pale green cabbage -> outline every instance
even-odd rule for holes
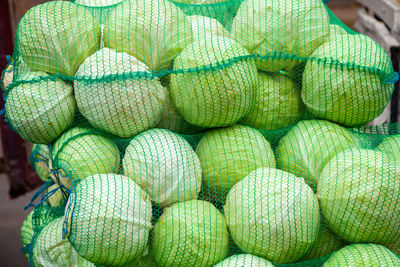
[[[46,182],[50,180],[49,173],[50,155],[49,151],[49,147],[48,145],[38,144],[33,144],[31,155],[32,163],[34,169],[42,181]]]
[[[80,182],[75,188],[75,192],[71,194],[66,209],[66,226],[68,239],[79,255],[92,262],[98,265],[116,266],[123,265],[141,256],[146,247],[151,226],[152,208],[150,198],[137,184],[127,177],[114,174],[103,174],[90,176]]]
[[[137,59],[125,53],[118,53],[114,50],[103,48],[84,61],[77,72],[76,78],[82,77],[94,79],[103,78],[103,80],[95,81],[84,81],[78,79],[74,81],[75,93],[78,107],[83,116],[95,127],[102,130],[124,138],[132,137],[145,130],[152,128],[160,121],[162,109],[166,102],[166,90],[161,84],[157,78],[148,78],[130,77],[129,75],[133,73],[140,72],[150,75],[147,66]],[[116,75],[125,75],[125,76],[114,78],[106,78],[103,76]]]
[[[64,220],[64,216],[53,220],[44,227],[35,239],[32,251],[32,261],[34,266],[47,267],[73,267],[77,266],[82,267],[92,267],[96,266],[92,263],[79,256],[68,240],[62,238],[62,232]]]
[[[231,127],[212,130],[206,133],[200,141],[196,150],[201,163],[203,174],[203,184],[210,195],[220,202],[224,202],[226,195],[234,185],[254,170],[263,167],[275,168],[276,164],[274,154],[269,143],[259,131],[246,126],[239,125],[235,125]]]
[[[366,244],[355,244],[349,245],[341,249],[333,254],[323,265],[323,267],[356,267],[354,266],[372,267],[385,266],[396,267],[400,266],[400,258],[394,254],[389,250],[383,246],[376,244],[372,244],[368,243]]]
[[[194,16],[189,16],[189,20],[190,20],[193,32],[193,36],[194,40],[200,40],[206,38],[210,36],[222,36],[229,37],[230,33],[220,24],[220,22],[215,19],[209,17],[198,15],[192,15]]]
[[[223,215],[210,203],[205,201],[195,200],[181,202],[166,208],[163,214],[159,219],[154,228],[152,239],[152,250],[156,260],[161,266],[186,266],[190,267],[195,266],[210,266],[217,263],[226,257],[228,252],[229,233]]]
[[[352,242],[367,242],[384,244],[392,241],[400,237],[400,229],[398,226],[400,222],[400,185],[399,181],[400,171],[399,165],[392,163],[387,155],[379,151],[360,149],[353,149],[342,152],[335,157],[326,165],[321,173],[317,189],[317,196],[320,203],[320,207],[330,229],[347,241]]]
[[[191,69],[187,72],[172,74],[171,81],[171,90],[173,100],[179,112],[185,120],[192,124],[204,127],[217,127],[228,126],[234,124],[244,116],[249,111],[253,95],[257,81],[257,71],[254,61],[242,60],[231,64],[227,61],[240,57],[248,55],[247,51],[238,43],[226,37],[216,36],[198,40],[186,47],[178,57],[174,60],[174,70],[179,71]],[[216,69],[201,71],[202,68],[209,69],[211,64],[214,68],[219,64],[223,64],[224,60],[228,66],[220,66]]]
[[[303,109],[300,96],[300,91],[295,82],[285,75],[278,73],[272,75],[260,72],[258,74],[258,85],[256,88],[254,98],[250,110],[244,118],[240,121],[241,123],[258,129],[269,130],[274,130],[284,128],[297,122],[303,115]]]
[[[73,87],[60,79],[45,79],[49,76],[42,72],[36,72],[30,74],[38,80],[20,84],[8,92],[5,106],[6,110],[6,116],[13,129],[24,139],[31,142],[41,144],[47,144],[51,143],[65,131],[71,125],[75,115],[75,100],[73,96]]]
[[[120,157],[118,148],[115,143],[106,137],[92,133],[89,128],[78,127],[74,127],[62,135],[54,144],[52,154],[57,165],[56,167],[60,168],[68,177],[60,177],[61,181],[67,188],[71,185],[71,181],[76,182],[89,176],[95,174],[117,173],[119,169]],[[53,176],[54,182],[58,183]]]
[[[377,150],[387,153],[391,158],[394,161],[398,163],[400,163],[400,135],[395,135],[393,136],[389,136],[385,138],[382,142],[382,143],[377,146]]]
[[[325,256],[338,250],[343,247],[343,242],[333,233],[323,225],[321,223],[317,237],[312,246],[308,251],[301,259],[301,261],[305,261],[319,258]]]
[[[123,159],[123,165],[124,175],[128,176],[146,191],[154,202],[161,206],[168,206],[174,203],[189,200],[196,199],[201,187],[201,165],[198,157],[188,142],[182,137],[170,131],[162,129],[151,129],[140,134],[132,139],[126,149],[125,155]]]
[[[100,25],[93,18],[91,14],[83,7],[67,1],[51,1],[34,7],[26,13],[19,23],[17,32],[16,45],[18,54],[22,57],[25,63],[34,71],[44,71],[53,74],[60,74],[69,76],[73,76],[84,59],[99,49],[100,43]]]
[[[308,184],[314,189],[316,188],[320,174],[324,166],[336,155],[345,150],[354,147],[358,147],[359,143],[355,135],[345,128],[327,121],[317,120],[309,120],[300,122],[295,126],[281,139],[275,152],[277,164],[278,168],[284,171],[289,172],[299,177],[303,177]]]
[[[110,13],[104,29],[104,43],[106,47],[115,49],[119,52],[125,52],[145,63],[152,71],[166,70],[171,64],[174,59],[186,46],[192,42],[192,32],[190,23],[186,15],[177,7],[167,0],[127,0],[120,4]]]
[[[273,72],[282,69],[290,70],[299,62],[289,58],[293,56],[307,57],[319,46],[327,40],[329,35],[329,17],[322,1],[318,0],[245,0],[241,5],[233,22],[231,32],[231,36],[238,41],[252,54],[269,57],[262,60],[258,60],[257,65],[260,70]]]
[[[241,254],[237,255],[234,255],[230,257],[215,265],[213,266],[216,267],[239,267],[237,266],[246,267],[274,267],[274,265],[270,262],[262,258],[249,254]]]
[[[244,252],[253,254],[262,257],[275,263],[290,263],[299,260],[311,247],[317,237],[320,221],[318,201],[310,187],[305,183],[303,179],[282,171],[270,168],[259,168],[251,173],[235,185],[228,194],[224,210],[225,216],[229,230],[234,241]]]
[[[380,115],[387,105],[394,87],[394,84],[387,84],[383,82],[382,74],[376,72],[377,69],[388,74],[393,72],[392,64],[388,56],[383,48],[370,38],[363,35],[337,34],[330,37],[329,41],[325,43],[315,50],[311,56],[314,59],[307,62],[303,75],[302,99],[310,112],[318,118],[325,119],[350,127],[364,125]]]

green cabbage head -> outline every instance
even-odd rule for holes
[[[146,64],[151,71],[157,71],[166,70],[172,63],[174,59],[186,46],[192,42],[192,32],[191,25],[187,17],[181,10],[168,0],[126,0],[112,11],[110,13],[104,29],[104,43],[106,47],[115,49],[119,52],[124,52],[135,57]]]
[[[343,125],[349,127],[364,125],[380,115],[387,105],[395,85],[385,83],[381,71],[385,75],[393,73],[393,69],[391,61],[383,48],[370,38],[363,35],[336,34],[331,36],[329,40],[313,52],[311,57],[315,59],[308,60],[303,75],[302,99],[310,112],[315,116],[321,119],[326,119]]]
[[[154,228],[152,239],[152,251],[159,266],[181,266],[185,267],[198,266],[211,266],[217,263],[226,257],[228,252],[229,234],[223,215],[209,202],[198,200],[189,201],[177,203],[165,209],[164,213],[159,219]]]
[[[174,70],[180,72],[171,75],[171,85],[172,98],[179,112],[185,120],[194,125],[205,127],[220,127],[233,125],[243,117],[249,111],[253,95],[257,82],[257,70],[254,62],[249,60],[236,61],[244,56],[248,56],[248,52],[237,42],[229,38],[221,36],[208,36],[207,38],[198,40],[187,46],[178,57],[174,61]]]
[[[235,267],[239,266],[248,267],[274,267],[274,265],[270,262],[262,258],[249,254],[241,254],[237,255],[234,255],[227,258],[221,262],[213,266],[216,267]]]
[[[369,242],[374,243],[384,244],[392,242],[400,237],[400,230],[398,226],[400,222],[400,185],[399,181],[400,169],[399,165],[390,160],[389,156],[381,152],[372,150],[360,149],[352,149],[343,152],[334,157],[324,168],[320,177],[317,189],[317,195],[322,213],[326,219],[327,225],[338,235],[347,241],[355,243],[361,242],[365,243]]]
[[[364,266],[366,267],[383,266],[400,267],[400,258],[394,254],[389,250],[383,246],[377,244],[367,243],[365,244],[355,244],[349,245],[341,249],[333,254],[323,265],[323,267],[334,267],[338,266],[345,267]]]
[[[355,135],[345,128],[330,122],[321,120],[308,120],[300,122],[289,131],[280,141],[275,152],[278,168],[291,173],[299,177],[303,177],[308,184],[314,189],[316,188],[320,174],[323,168],[334,156],[347,149],[359,146],[359,143]]]
[[[240,122],[251,127],[264,130],[275,130],[286,127],[295,123],[300,120],[303,114],[303,107],[300,96],[300,91],[295,82],[285,75],[279,73],[271,74],[267,74],[263,72],[258,72],[258,83],[250,110]]]
[[[202,138],[199,143],[196,151],[199,157],[201,163],[203,174],[203,184],[209,195],[220,202],[224,202],[226,195],[234,185],[254,170],[263,167],[275,168],[276,164],[274,154],[269,143],[259,131],[246,126],[239,125],[235,125],[230,127],[211,130],[206,133]]]
[[[325,42],[329,36],[329,18],[325,7],[322,1],[318,0],[245,0],[240,6],[232,26],[231,33],[231,37],[239,42],[252,54],[263,57],[262,60],[258,60],[257,66],[260,70],[274,72],[282,69],[291,70],[299,63],[292,57],[299,57],[306,58],[319,46]]]
[[[50,80],[48,74],[41,72],[30,73],[32,79],[25,83],[21,83],[8,92],[5,106],[6,110],[6,117],[14,130],[24,139],[33,143],[42,144],[47,144],[51,143],[70,127],[74,119],[76,103],[73,94],[73,89],[71,85],[57,78]]]
[[[152,213],[151,201],[147,194],[134,182],[126,176],[111,174],[98,174],[87,177],[83,180],[75,187],[75,191],[71,194],[67,204],[65,217],[66,221],[66,229],[68,239],[79,255],[92,262],[97,265],[118,266],[126,264],[143,255],[145,249],[148,241],[149,232],[152,227],[151,221]]]
[[[16,38],[16,42],[17,52],[32,71],[43,71],[52,74],[59,74],[69,76],[74,76],[76,71],[81,63],[89,56],[99,49],[101,32],[100,25],[93,18],[90,12],[83,7],[67,1],[51,1],[31,8],[24,16],[19,23]]]
[[[225,216],[229,230],[234,241],[244,252],[256,255],[275,263],[291,263],[298,260],[311,248],[317,237],[320,221],[318,201],[310,187],[305,183],[303,179],[282,171],[270,168],[259,168],[251,173],[235,185],[228,194],[224,210]]]

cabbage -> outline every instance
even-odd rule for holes
[[[227,193],[234,185],[254,170],[261,167],[266,167],[275,168],[276,164],[274,155],[269,143],[260,132],[249,127],[240,125],[235,125],[231,127],[212,130],[206,133],[200,141],[196,151],[199,157],[201,163],[203,174],[203,182],[210,195],[220,202],[224,202]]]
[[[363,35],[337,34],[330,37],[330,40],[314,51],[311,57],[323,60],[309,60],[306,65],[303,75],[303,80],[302,97],[303,101],[311,113],[319,118],[329,120],[350,127],[359,126],[367,123],[381,114],[390,99],[394,86],[383,82],[381,72],[389,73],[393,73],[392,63],[382,47],[370,38]]]
[[[22,248],[24,248],[30,244],[31,244],[33,236],[34,236],[33,223],[33,218],[34,210],[31,210],[28,215],[25,219],[23,223],[22,223],[20,236],[21,238]],[[29,253],[25,251],[25,255],[28,259],[29,257]]]
[[[89,129],[80,127],[75,127],[66,132],[54,143],[52,153],[55,160],[56,167],[60,168],[69,176],[61,179],[61,183],[68,187],[70,186],[70,181],[76,182],[89,176],[94,174],[107,173],[115,173],[119,171],[120,154],[117,145],[106,137],[93,133],[93,131]]]
[[[135,72],[140,72],[150,76],[150,73],[145,65],[135,58],[125,53],[118,53],[108,48],[104,48],[85,60],[77,72],[77,78],[82,77],[93,79],[89,81],[78,79],[74,81],[75,91],[75,95],[78,107],[83,116],[95,127],[123,138],[132,137],[141,132],[153,127],[160,121],[162,109],[166,101],[166,90],[161,84],[157,78],[136,77],[132,76]],[[121,75],[115,78],[104,76]]]
[[[87,177],[75,187],[75,192],[71,194],[66,209],[66,227],[68,239],[79,255],[91,261],[97,265],[105,265],[110,266],[123,265],[141,256],[147,244],[151,223],[152,210],[150,198],[140,187],[127,177],[114,174],[101,174]]]
[[[100,43],[100,25],[93,19],[91,14],[84,7],[65,1],[54,1],[35,6],[26,13],[19,23],[17,33],[16,45],[18,54],[33,71],[44,71],[53,74],[60,74],[68,76],[73,76],[84,59],[99,49]]]
[[[38,144],[33,144],[31,155],[30,157],[31,163],[34,169],[39,177],[42,181],[46,182],[50,180],[49,173],[50,155],[49,151],[49,147],[48,145]]]
[[[222,36],[229,37],[230,33],[220,24],[220,22],[215,19],[203,16],[197,15],[192,15],[194,16],[189,16],[193,32],[193,36],[194,40],[199,40],[212,36]]]
[[[343,247],[343,242],[334,234],[328,229],[327,230],[326,226],[321,225],[317,236],[312,246],[309,250],[301,259],[301,261],[305,261],[319,258],[325,256],[334,252],[338,250]]]
[[[400,259],[386,248],[380,245],[374,244],[353,244],[347,246],[336,252],[323,264],[323,267],[338,267],[336,266],[345,267],[364,266],[364,267],[387,266],[396,267],[400,266]]]
[[[244,252],[259,256],[276,263],[290,263],[298,260],[309,250],[316,239],[320,222],[318,201],[310,187],[300,178],[282,171],[270,168],[259,168],[251,173],[235,185],[228,194],[224,210],[229,230],[234,241]]]
[[[178,7],[166,0],[127,0],[110,12],[109,17],[105,25],[104,32],[104,43],[106,47],[113,48],[120,52],[125,52],[145,63],[152,71],[165,70],[171,65],[174,59],[186,46],[192,42],[192,32],[190,23],[187,17]]]
[[[393,160],[397,162],[398,163],[400,163],[400,135],[395,135],[393,136],[389,136],[385,138],[381,144],[377,146],[377,150],[387,153],[391,158]]]
[[[272,75],[261,72],[258,73],[258,85],[256,91],[250,110],[247,114],[241,121],[241,123],[258,129],[269,130],[274,130],[286,127],[297,122],[302,116],[303,107],[301,103],[300,95],[300,91],[297,87],[296,83],[288,77],[278,73]]]
[[[274,267],[274,265],[270,262],[262,258],[249,254],[241,254],[237,255],[234,255],[230,257],[215,265],[213,266],[216,267],[235,267],[239,266],[246,267]]]
[[[187,200],[196,199],[201,187],[201,168],[199,159],[188,142],[182,137],[170,131],[162,129],[153,129],[142,133],[132,139],[127,148],[123,161],[123,166],[124,174],[132,179],[146,191],[154,202],[161,206],[168,206],[174,203]]]
[[[398,165],[392,163],[387,155],[379,151],[360,149],[353,149],[340,153],[329,162],[324,168],[320,177],[317,189],[317,196],[319,200],[322,213],[327,220],[328,227],[348,242],[368,242],[384,244],[392,241],[400,237],[400,212],[399,208],[400,202],[400,186],[399,181],[400,169]]]
[[[89,266],[94,267],[95,265],[79,256],[71,245],[68,240],[62,238],[62,234],[64,219],[65,218],[61,217],[53,220],[44,227],[39,234],[35,240],[32,251],[32,261],[34,266],[48,267],[51,266],[77,266],[84,267]]]
[[[293,57],[308,57],[314,50],[328,39],[329,33],[329,17],[322,1],[318,0],[305,0],[301,1],[287,0],[245,0],[241,5],[233,22],[231,32],[231,36],[242,44],[250,53],[264,57],[263,60],[258,60],[257,65],[260,70],[273,72],[282,69],[290,70],[295,66],[297,62]]]
[[[228,252],[228,238],[229,234],[226,225],[225,220],[221,213],[209,202],[197,200],[190,200],[192,201],[181,202],[166,208],[163,214],[159,219],[154,228],[152,239],[152,248],[155,258],[159,265],[164,266],[210,266],[220,261],[226,257]]]
[[[304,178],[307,183],[314,189],[316,188],[320,174],[323,168],[328,162],[332,158],[344,150],[354,147],[359,146],[358,140],[349,130],[333,123],[327,121],[317,120],[309,120],[300,122],[289,131],[280,141],[275,153],[276,155],[277,167],[282,170]]]
[[[256,85],[257,77],[257,71],[254,62],[246,60],[242,60],[225,66],[221,64],[228,64],[229,60],[248,55],[247,51],[240,45],[236,42],[226,37],[216,36],[215,37],[198,40],[186,47],[178,57],[174,60],[174,71],[189,70],[176,74],[172,74],[171,81],[171,87],[172,97],[180,114],[184,117],[185,120],[192,124],[204,127],[216,127],[232,125],[242,118],[249,111],[254,90]],[[209,69],[211,64],[214,68],[212,70],[200,71],[203,69]]]
[[[48,75],[42,72],[37,72],[30,75],[37,80],[26,83],[21,83],[8,92],[5,106],[6,110],[6,116],[13,129],[24,139],[34,143],[43,144],[48,144],[54,141],[57,137],[61,135],[63,131],[70,127],[75,115],[75,101],[73,95],[73,88],[68,83],[64,82],[60,79],[55,78],[50,80]]]
[[[182,116],[178,113],[177,109],[172,99],[171,100],[171,95],[169,90],[167,90],[167,99],[166,104],[163,108],[160,122],[155,127],[158,128],[168,129],[178,133],[187,134],[193,134],[201,130],[203,128],[196,126],[192,125],[185,121]]]
[[[75,0],[74,3],[76,4],[93,7],[104,7],[114,5],[124,1],[125,0]]]

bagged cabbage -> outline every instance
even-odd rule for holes
[[[208,132],[203,136],[198,145],[196,151],[199,157],[202,168],[203,176],[203,182],[205,189],[209,195],[218,201],[224,202],[226,195],[234,185],[254,170],[263,167],[276,168],[275,157],[269,143],[259,131],[246,126],[239,125],[235,125],[230,127],[212,130]]]
[[[6,112],[6,117],[14,130],[24,139],[31,142],[39,144],[47,144],[51,143],[67,129],[71,126],[75,115],[75,100],[73,96],[73,87],[60,79],[55,78],[50,80],[48,74],[41,72],[30,73],[35,80],[25,83],[21,83],[8,92],[5,106]]]
[[[370,244],[355,244],[349,245],[341,249],[333,254],[323,265],[323,267],[335,267],[339,266],[344,267],[348,267],[361,266],[365,267],[386,266],[396,267],[400,266],[400,258],[394,254],[389,250],[383,246],[375,244]]]
[[[18,56],[22,57],[25,63],[29,66],[32,71],[43,71],[52,74],[59,74],[69,76],[74,76],[76,71],[81,63],[89,56],[99,49],[100,45],[100,25],[93,18],[91,14],[83,7],[67,1],[51,1],[31,8],[23,17],[19,23],[17,31],[16,46],[18,49]]]
[[[69,241],[80,256],[98,265],[119,266],[126,264],[141,256],[146,247],[150,230],[152,227],[151,223],[152,209],[150,199],[146,193],[134,182],[125,176],[113,174],[101,174],[87,177],[75,187],[75,192],[71,194],[67,204],[65,217],[66,221],[65,231]]]
[[[400,163],[400,135],[392,135],[394,136],[389,136],[384,139],[377,147],[377,150],[381,151],[388,154],[392,159],[393,160],[399,163]]]
[[[182,137],[170,131],[162,129],[151,129],[140,134],[131,140],[126,150],[123,162],[124,175],[128,176],[146,191],[154,202],[161,206],[169,206],[174,203],[189,200],[196,199],[201,187],[201,165],[198,157],[188,142]]]
[[[295,123],[300,120],[303,114],[303,108],[300,96],[300,91],[295,82],[285,75],[278,73],[272,75],[261,72],[258,72],[258,83],[250,110],[240,122],[251,127],[264,130],[274,130],[284,128]]]
[[[166,90],[161,84],[157,78],[148,76],[144,77],[136,76],[131,75],[139,75],[138,72],[147,75],[151,75],[146,65],[141,62],[137,59],[125,53],[118,53],[114,50],[104,48],[85,60],[83,64],[78,69],[76,77],[81,77],[90,78],[90,80],[84,80],[76,79],[74,82],[75,92],[78,108],[85,118],[95,127],[101,130],[115,135],[124,138],[132,137],[141,132],[153,127],[160,121],[162,109],[166,102]],[[113,75],[118,77],[109,77]]]
[[[228,252],[228,237],[229,235],[225,220],[221,213],[209,202],[197,200],[190,200],[192,201],[181,202],[166,208],[163,214],[159,219],[154,228],[152,239],[152,251],[159,266],[211,266],[217,263],[226,257]]]
[[[119,171],[120,156],[118,148],[115,143],[108,138],[95,133],[90,128],[75,127],[64,133],[54,144],[52,153],[54,158],[54,162],[58,165],[56,167],[61,168],[66,177],[60,177],[61,183],[67,187],[70,187],[72,181],[75,183],[82,179],[94,174],[98,174],[115,173]],[[57,183],[59,181],[53,181]]]
[[[222,36],[229,37],[230,33],[215,19],[204,16],[198,15],[192,15],[194,16],[189,16],[189,20],[190,20],[193,32],[193,36],[194,40],[200,40],[208,37],[217,36]]]
[[[260,56],[260,60],[257,60],[257,66],[260,70],[274,72],[282,69],[291,70],[299,63],[297,57],[306,58],[319,46],[325,42],[329,36],[329,17],[322,1],[318,0],[305,0],[301,1],[291,0],[245,0],[241,5],[233,22],[231,32],[231,36],[243,45],[251,54]]]
[[[104,29],[104,43],[106,47],[115,49],[119,52],[124,52],[135,57],[146,64],[151,71],[157,71],[166,70],[172,63],[174,59],[186,46],[192,42],[192,31],[190,23],[186,15],[177,7],[168,0],[127,0],[110,12],[110,13]]]
[[[303,177],[308,184],[314,189],[316,188],[320,174],[324,166],[335,156],[341,152],[348,149],[360,146],[357,137],[345,128],[330,122],[321,120],[308,120],[300,122],[295,126],[280,140],[275,152],[277,164],[278,168],[284,171],[289,172],[299,177]]]
[[[326,219],[328,226],[338,235],[347,241],[352,242],[375,243],[384,244],[389,243],[400,237],[400,230],[398,226],[400,223],[400,185],[399,181],[400,169],[396,163],[390,160],[387,155],[379,151],[360,149],[351,149],[343,152],[334,157],[324,168],[320,177],[317,189],[317,196],[319,200],[322,213]]]
[[[30,161],[34,170],[35,170],[39,177],[42,181],[46,182],[50,180],[49,171],[50,158],[49,147],[48,145],[38,144],[33,144],[32,151],[30,157]]]
[[[171,85],[172,98],[179,112],[185,120],[194,125],[205,127],[220,127],[233,125],[243,117],[249,111],[253,95],[257,81],[257,70],[254,62],[248,60],[244,60],[229,62],[244,56],[248,55],[247,51],[238,43],[226,37],[218,36],[198,40],[187,46],[178,57],[174,60],[174,70],[179,72],[171,75]],[[229,64],[224,67],[223,64]]]
[[[215,265],[213,266],[216,267],[235,267],[239,266],[248,267],[274,267],[274,265],[270,262],[262,258],[249,254],[241,254],[237,255],[234,255],[230,257]]]
[[[343,247],[343,242],[324,225],[321,225],[317,236],[312,246],[308,251],[301,259],[301,261],[305,261],[315,259],[322,257],[323,257],[336,251]]]
[[[269,168],[259,168],[251,173],[235,185],[229,192],[224,209],[224,213],[231,236],[240,249],[247,253],[256,255],[276,263],[290,263],[299,260],[312,246],[317,237],[320,221],[318,201],[312,190],[303,180],[289,173]]]
[[[64,219],[62,216],[53,220],[44,227],[34,241],[34,245],[32,249],[32,261],[34,266],[42,267],[59,266],[68,266],[92,267],[96,266],[92,263],[79,256],[67,239],[62,239],[62,234]]]
[[[313,52],[311,56],[315,60],[308,60],[303,75],[303,79],[302,98],[309,111],[315,116],[321,119],[326,119],[343,125],[349,127],[364,125],[380,115],[387,105],[392,93],[394,85],[385,83],[381,71],[386,75],[393,72],[392,64],[384,49],[369,37],[363,35],[337,34],[330,37],[330,39]]]
[[[33,235],[34,237],[33,223],[33,219],[34,210],[31,210],[28,215],[25,219],[21,227],[20,237],[21,237],[22,248],[24,248],[28,246],[32,241]],[[29,258],[29,254],[28,252],[24,252],[26,257]]]

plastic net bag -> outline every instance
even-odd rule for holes
[[[157,0],[82,1],[52,1],[32,8],[22,19],[18,27],[12,67],[12,82],[5,87],[5,116],[10,126],[23,138],[35,144],[31,157],[32,164],[45,183],[28,206],[35,207],[22,228],[22,244],[32,266],[390,266],[400,266],[400,194],[400,141],[398,124],[364,126],[382,113],[389,101],[398,77],[384,49],[368,37],[355,33],[341,23],[320,0],[278,0],[182,1]]]

